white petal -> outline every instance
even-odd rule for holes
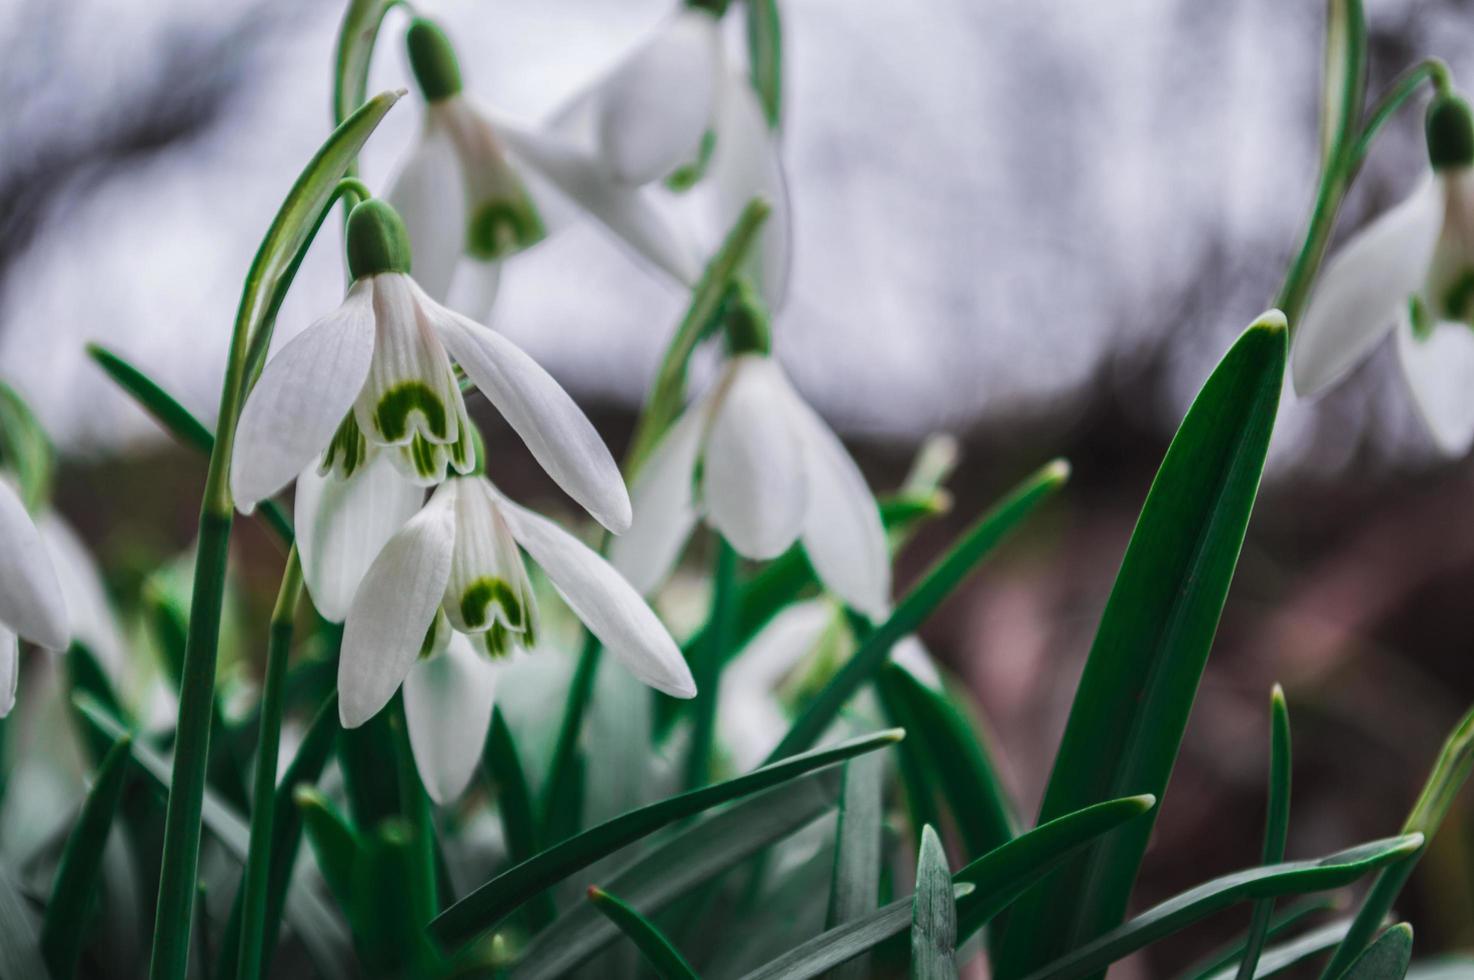
[[[841,599],[873,619],[883,618],[889,610],[891,582],[889,549],[876,502],[856,464],[837,437],[796,392],[790,389],[791,421],[802,442],[807,504],[802,535],[803,544],[821,582]]]
[[[756,247],[749,253],[747,268],[772,313],[778,312],[786,300],[792,251],[792,234],[790,200],[777,134],[771,130],[756,95],[745,74],[726,69],[723,79],[714,151],[706,173],[713,192],[715,236],[725,236],[752,198],[764,198],[772,207]]]
[[[596,95],[596,135],[603,160],[615,179],[635,186],[664,178],[692,156],[713,120],[716,90],[715,70],[720,58],[720,37],[716,17],[687,7],[665,22],[604,81]]]
[[[359,727],[387,704],[418,655],[439,607],[449,572],[455,532],[453,482],[442,487],[435,497],[386,544],[368,570],[350,606],[344,632],[338,678],[340,717],[345,728]]]
[[[674,697],[689,698],[697,693],[688,667],[673,639],[647,604],[620,574],[594,551],[551,522],[502,498],[503,513],[520,545],[543,570],[575,614],[616,658],[644,683]]]
[[[0,625],[0,718],[6,717],[14,707],[18,683],[19,663],[19,651],[16,634]]]
[[[484,632],[498,623],[515,633],[533,635],[536,612],[531,600],[532,591],[521,555],[486,479],[457,477],[456,512],[457,531],[450,572],[442,605],[455,629],[464,633]]]
[[[414,663],[404,680],[404,706],[411,749],[422,782],[430,798],[438,805],[451,804],[466,790],[481,756],[493,709],[497,677],[506,663],[494,661],[475,650],[467,636],[456,633],[443,653]]]
[[[1461,322],[1442,321],[1437,323],[1428,338],[1421,340],[1415,338],[1411,326],[1405,320],[1397,326],[1398,349],[1401,363],[1417,408],[1439,448],[1450,457],[1462,457],[1474,442],[1474,329]]]
[[[1328,262],[1305,314],[1293,331],[1292,368],[1295,390],[1302,396],[1313,394],[1335,382],[1366,356],[1391,327],[1399,311],[1420,286],[1428,268],[1440,228],[1443,210],[1441,182],[1431,177],[1408,198],[1361,230]]]
[[[557,483],[604,526],[617,533],[629,527],[631,520],[630,500],[618,468],[601,437],[576,403],[541,366],[522,350],[496,332],[442,307],[432,313],[444,343],[466,372],[527,445],[532,454]]]
[[[637,254],[687,287],[694,285],[701,272],[702,261],[694,244],[665,216],[643,189],[624,185],[610,178],[595,157],[557,136],[541,133],[500,117],[495,123],[516,158],[606,227]]]
[[[723,671],[719,693],[718,725],[723,746],[731,753],[739,770],[746,771],[758,765],[771,751],[787,728],[787,719],[778,702],[777,689],[780,683],[815,646],[835,621],[836,610],[830,601],[817,599],[798,602],[784,608],[754,636]]]
[[[772,559],[792,545],[803,526],[807,500],[803,457],[792,419],[792,400],[780,368],[766,356],[747,354],[732,360],[725,388],[712,408],[713,416],[702,459],[702,501],[712,526],[719,530],[739,553],[756,560]]]
[[[48,510],[39,515],[36,525],[52,563],[66,608],[69,630],[72,637],[86,644],[115,679],[121,678],[127,657],[126,646],[103,581],[93,558],[73,528],[56,512]]]
[[[0,623],[32,643],[51,649],[62,650],[69,644],[68,612],[53,565],[42,538],[14,489],[6,479],[0,479]]]
[[[609,554],[614,565],[642,594],[649,594],[663,582],[674,566],[698,518],[694,497],[695,470],[710,399],[690,407],[661,440],[639,471],[631,488],[633,520],[629,529],[611,540]]]
[[[935,690],[942,691],[943,682],[941,674],[933,658],[918,638],[913,633],[898,640],[893,647],[890,657],[893,662],[903,667],[918,680]]]
[[[411,245],[411,271],[415,279],[430,295],[443,302],[447,297],[466,242],[468,211],[459,161],[449,135],[434,113],[427,111],[424,134],[391,183],[386,198],[404,220]]]
[[[459,263],[450,291],[448,300],[444,301],[445,305],[480,323],[487,323],[499,291],[502,265],[501,261],[486,261],[474,258],[466,258]]]
[[[326,447],[361,390],[373,357],[375,340],[370,281],[364,280],[355,283],[338,310],[313,324],[269,360],[249,396],[239,419],[231,467],[231,488],[237,504],[243,512],[250,512],[257,502],[278,492]]]
[[[304,581],[316,609],[329,621],[342,622],[361,580],[385,544],[419,509],[424,497],[424,489],[402,477],[385,453],[375,453],[367,464],[347,480],[331,475],[322,475],[316,465],[311,465],[297,478],[294,519]]]

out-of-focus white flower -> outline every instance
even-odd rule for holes
[[[58,579],[45,543],[16,491],[7,480],[0,478],[0,717],[7,715],[14,706],[19,666],[18,637],[48,649],[61,650],[69,644],[68,613]]]
[[[346,728],[359,726],[385,706],[418,658],[440,654],[455,633],[478,636],[490,656],[502,656],[515,646],[532,647],[538,616],[519,547],[544,571],[572,610],[605,647],[640,680],[668,694],[689,699],[696,691],[688,668],[669,633],[635,590],[599,555],[553,523],[511,502],[482,477],[453,477],[440,486],[425,507],[388,541],[370,566],[348,609],[339,670],[340,715]],[[479,743],[485,729],[463,733]]]
[[[355,207],[348,225],[348,257],[353,283],[340,309],[312,325],[269,360],[242,411],[232,460],[231,483],[236,502],[245,511],[283,487],[318,457],[342,479],[356,475],[379,449],[391,449],[390,458],[408,479],[426,486],[443,480],[448,468],[466,474],[474,464],[469,420],[451,361],[452,356],[527,444],[536,459],[563,489],[606,527],[619,532],[631,523],[630,503],[619,470],[592,424],[562,388],[526,353],[497,333],[433,301],[409,275],[409,252],[404,226],[390,205],[373,199]]]
[[[115,679],[123,676],[126,657],[126,645],[95,561],[73,528],[55,511],[47,509],[38,514],[36,525],[52,562],[67,612],[68,630],[72,638],[85,644]]]
[[[1311,396],[1336,382],[1368,354],[1389,330],[1395,332],[1399,359],[1416,406],[1438,446],[1449,455],[1462,455],[1474,440],[1474,168],[1474,131],[1468,106],[1458,97],[1442,94],[1431,104],[1427,119],[1428,150],[1432,172],[1407,199],[1354,235],[1330,262],[1294,335],[1292,374],[1296,393]]]

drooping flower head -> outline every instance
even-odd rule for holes
[[[759,560],[773,559],[800,539],[821,581],[845,602],[872,617],[883,616],[889,605],[890,579],[889,556],[877,506],[859,470],[840,441],[795,390],[781,366],[771,356],[768,323],[760,301],[749,287],[740,290],[725,326],[730,356],[714,383],[669,430],[635,478],[632,489],[635,517],[630,530],[613,541],[611,555],[617,567],[643,592],[656,588],[668,575],[698,519],[704,519],[742,555]]]
[[[1330,261],[1293,340],[1292,367],[1294,386],[1300,395],[1316,394],[1335,383],[1368,355],[1389,330],[1395,333],[1399,359],[1416,407],[1441,450],[1461,456],[1474,440],[1474,127],[1467,102],[1453,94],[1439,94],[1428,109],[1425,128],[1431,173],[1404,201],[1365,227]]]
[[[404,477],[425,487],[443,480],[447,472],[469,473],[475,464],[471,432],[452,357],[519,435],[556,482],[606,527],[619,532],[630,523],[630,505],[619,470],[591,423],[567,394],[536,362],[503,336],[433,301],[410,275],[410,253],[405,228],[392,206],[372,199],[354,207],[347,228],[348,265],[353,282],[343,304],[282,348],[265,366],[242,411],[232,459],[231,484],[235,500],[244,512],[282,488],[314,460],[341,479],[352,478],[385,452]]]

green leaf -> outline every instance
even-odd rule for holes
[[[1279,684],[1274,684],[1271,696],[1271,738],[1268,801],[1262,863],[1268,865],[1283,861],[1288,831],[1291,779],[1291,746],[1288,713],[1283,691]],[[1258,959],[1267,938],[1275,903],[1272,898],[1255,903],[1244,954],[1240,962],[1237,980],[1251,980],[1255,975]]]
[[[878,906],[881,870],[884,759],[872,754],[845,763],[835,839],[835,851],[825,928],[830,929],[872,913]],[[836,969],[832,980],[863,980],[868,974],[868,957],[862,956]]]
[[[116,741],[103,759],[64,848],[49,901],[46,906],[41,933],[41,951],[53,976],[70,977],[75,974],[87,933],[89,907],[97,892],[104,847],[127,780],[130,738],[126,735]]]
[[[767,765],[741,777],[689,792],[623,814],[548,849],[488,881],[442,913],[430,924],[431,935],[444,946],[457,947],[490,929],[538,893],[597,860],[665,826],[718,805],[788,781],[815,770],[900,741],[903,732],[884,731]]]
[[[913,738],[909,738],[898,747],[899,772],[909,815],[911,829],[918,846],[923,826],[940,824],[940,813],[932,788],[935,777],[920,743]],[[888,724],[912,732],[919,728],[919,721],[913,713],[911,704],[901,698],[894,689],[894,684],[883,668],[876,678],[875,691]],[[852,616],[851,620],[857,638],[863,639],[868,630],[862,620]]]
[[[369,68],[377,38],[384,16],[400,0],[350,0],[338,33],[335,56],[333,107],[335,124],[339,125],[365,103]],[[345,172],[352,173],[354,168],[350,165]]]
[[[971,863],[953,876],[958,902],[958,939],[964,941],[1019,894],[1027,885],[1095,838],[1142,814],[1156,802],[1149,797],[1132,797],[1098,804],[1035,828]],[[794,948],[747,975],[745,980],[796,980],[816,976],[865,953],[911,926],[912,904],[910,897],[898,900],[869,915],[840,925]]]
[[[1285,320],[1271,311],[1248,328],[1220,362],[1194,401],[1170,446],[1148,494],[1090,651],[1041,806],[1041,822],[1099,799],[1141,792],[1161,796],[1165,791],[1237,560],[1258,486],[1281,391],[1286,353]],[[1102,840],[1039,884],[1010,911],[994,963],[1000,980],[1012,980],[1120,923],[1154,822],[1150,814]]]
[[[647,915],[655,915],[696,888],[830,811],[839,792],[840,774],[830,767],[743,800],[721,812],[693,823],[616,873],[608,882],[608,887]],[[569,974],[618,938],[619,933],[584,904],[578,904],[532,940],[511,975],[513,980],[552,980]],[[879,758],[871,754],[846,763],[844,769]]]
[[[1242,958],[1247,946],[1248,936],[1247,932],[1198,959],[1181,973],[1188,980],[1208,980],[1213,977],[1222,980],[1231,980],[1236,972],[1236,965]],[[1267,935],[1271,939],[1276,939],[1288,933],[1309,917],[1332,910],[1337,904],[1325,896],[1298,901],[1272,918]],[[1225,972],[1227,977],[1218,977]]]
[[[1344,938],[1352,920],[1347,918],[1311,931],[1287,942],[1268,948],[1259,956],[1253,980],[1265,980],[1335,946]],[[1238,968],[1231,963],[1223,969],[1206,975],[1205,980],[1234,980]]]
[[[1411,966],[1407,975],[1410,980],[1468,980],[1474,976],[1474,957],[1454,954],[1424,959]]]
[[[0,867],[0,980],[45,980],[49,975],[41,954],[34,917],[16,883],[4,867]]]
[[[713,591],[703,644],[692,653],[691,665],[696,691],[690,710],[694,716],[686,757],[684,788],[693,789],[708,784],[711,773],[711,758],[714,744],[721,672],[729,657],[736,614],[735,587],[739,555],[719,533],[713,532],[714,552],[712,576]]]
[[[413,827],[400,818],[387,819],[365,843],[353,865],[349,917],[362,964],[370,976],[389,978],[434,976],[437,972],[435,965],[439,960],[422,927],[415,922],[415,910],[425,905],[426,897],[416,894],[420,874],[417,869],[419,844],[413,840]]]
[[[925,825],[922,831],[917,866],[917,882],[912,905],[911,949],[911,976],[916,980],[955,980],[958,974],[955,959],[957,932],[957,914],[950,871],[942,845],[931,825]]]
[[[850,698],[882,667],[894,643],[915,630],[997,544],[1041,503],[1061,487],[1068,478],[1068,464],[1060,459],[1045,465],[1010,494],[1004,501],[978,519],[916,585],[905,594],[890,617],[865,639],[853,655],[808,704],[770,756],[769,762],[803,750],[817,741]]]
[[[1423,845],[1421,834],[1410,834],[1371,842],[1321,858],[1253,868],[1214,879],[1168,900],[1131,919],[1030,974],[1030,980],[1072,980],[1094,974],[1119,959],[1212,914],[1246,900],[1285,895],[1297,895],[1343,887],[1374,870],[1405,858]]]
[[[54,466],[54,455],[50,440],[29,406],[9,384],[0,381],[0,466],[14,475],[18,483],[21,497],[27,509],[34,512],[49,498]]]
[[[596,886],[590,886],[587,893],[590,903],[632,940],[657,975],[664,980],[695,980],[697,974],[670,942],[656,927],[623,901]]]
[[[1409,923],[1400,923],[1386,930],[1367,949],[1363,951],[1342,976],[1342,980],[1403,980],[1408,971],[1412,955],[1413,941],[1413,931]]]
[[[770,127],[777,130],[781,117],[782,89],[782,32],[778,0],[746,0],[746,27],[751,81]]]
[[[501,711],[498,707],[493,714],[482,756],[482,765],[495,785],[497,806],[509,857],[513,863],[520,863],[530,858],[540,849],[539,838],[532,795],[515,741]],[[556,909],[551,895],[545,894],[529,904],[529,923],[534,931],[542,930],[556,918]]]
[[[565,702],[553,755],[543,793],[541,841],[545,845],[561,841],[580,830],[583,818],[585,760],[578,746],[584,725],[584,718],[594,687],[601,658],[601,646],[594,634],[586,629]]]
[[[322,875],[340,906],[347,908],[352,905],[353,867],[362,852],[362,845],[355,831],[325,796],[314,787],[304,786],[297,789],[294,798],[302,817],[303,827]]]
[[[1366,30],[1361,0],[1328,0],[1320,124],[1321,163],[1323,171],[1337,164],[1332,158],[1332,151],[1352,140],[1362,112],[1365,86],[1365,62]]]

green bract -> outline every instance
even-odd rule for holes
[[[355,280],[385,273],[410,273],[411,255],[408,234],[403,222],[392,206],[379,198],[358,203],[350,212],[346,232],[347,258],[350,274]],[[386,409],[382,403],[379,412],[389,411],[380,423],[390,438],[397,439],[403,434],[404,416],[412,409],[424,410],[434,429],[436,417],[439,421],[438,435],[444,435],[444,409],[432,392],[415,390],[404,392],[393,407]],[[430,416],[425,396],[434,403],[439,416]]]
[[[1474,121],[1468,102],[1458,95],[1444,94],[1435,98],[1427,110],[1425,127],[1428,155],[1431,166],[1436,170],[1467,167],[1474,162]]]
[[[448,37],[438,24],[424,17],[415,17],[404,37],[412,71],[427,103],[434,103],[457,94],[463,89],[459,66],[454,49]]]

